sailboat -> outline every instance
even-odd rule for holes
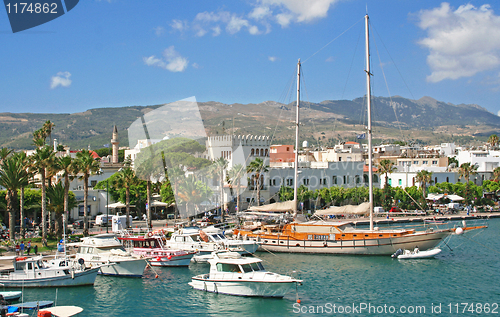
[[[282,225],[262,226],[254,230],[236,229],[234,233],[246,239],[260,242],[260,248],[274,252],[312,253],[336,254],[371,255],[390,255],[399,249],[413,250],[417,247],[422,251],[434,248],[445,238],[455,233],[455,228],[449,229],[439,229],[435,230],[431,228],[424,231],[418,231],[414,229],[396,229],[384,230],[374,227],[373,214],[373,181],[371,107],[370,61],[369,38],[369,18],[366,14],[365,19],[366,64],[368,123],[367,130],[368,140],[369,202],[345,210],[344,214],[349,213],[370,214],[370,229],[355,229],[350,222],[330,222],[321,220],[315,221],[297,222],[297,198],[298,150],[300,94],[300,59],[297,66],[297,104],[296,121],[295,169],[293,214],[295,221]],[[280,211],[275,208],[273,211]],[[466,229],[473,229],[473,226]],[[262,206],[261,210],[266,207]]]

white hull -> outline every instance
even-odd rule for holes
[[[85,263],[87,266],[92,267],[101,266],[99,274],[112,276],[135,277],[142,277],[147,264],[146,259],[123,259],[111,257],[110,256],[109,261],[90,260],[86,260]]]
[[[4,292],[0,292],[0,293],[6,301],[12,301],[20,299],[22,295],[22,292],[20,291],[2,291]]]
[[[167,256],[158,257],[150,259],[150,265],[153,266],[170,267],[189,266],[194,254],[192,253],[188,253],[190,254],[176,256],[172,256],[169,260]]]
[[[401,254],[396,258],[401,259],[418,259],[433,258],[443,250],[437,248],[435,249],[425,251],[411,252]]]
[[[278,281],[274,282],[266,281],[262,281],[220,280],[213,280],[206,278],[206,274],[193,277],[189,285],[195,289],[215,293],[240,296],[261,297],[269,297],[282,298],[294,285],[297,282],[293,280],[287,281]]]
[[[431,233],[418,233],[410,234],[400,237],[391,238],[371,239],[350,240],[346,241],[338,240],[298,240],[284,239],[278,240],[266,239],[262,241],[260,247],[265,250],[276,252],[301,253],[336,254],[365,255],[392,255],[397,249],[407,249],[412,250],[417,247],[421,250],[427,250],[435,247],[447,236],[453,232],[447,231],[436,231]]]
[[[0,283],[5,287],[61,287],[74,286],[93,285],[95,281],[99,268],[93,268],[85,271],[72,274],[68,274],[63,276],[55,276],[40,278],[33,278],[17,279],[15,273],[11,273],[10,275],[6,276],[0,276]]]

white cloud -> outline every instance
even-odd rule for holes
[[[212,35],[215,36],[219,36],[221,33],[221,28],[218,26],[214,27],[212,29],[213,32]]]
[[[269,61],[274,62],[278,60],[278,58],[274,56],[269,56],[268,59]]]
[[[144,57],[143,59],[144,63],[148,66],[154,66],[162,68],[168,70],[172,72],[183,72],[187,68],[188,64],[188,59],[181,56],[175,49],[173,45],[164,50],[163,55],[163,59],[156,58],[154,55],[149,57]]]
[[[51,83],[50,88],[53,89],[54,89],[59,86],[65,87],[69,87],[71,85],[72,81],[72,80],[69,79],[71,75],[69,72],[58,72],[56,75],[51,77]]]
[[[162,35],[165,31],[165,29],[163,27],[159,26],[155,28],[154,27],[155,34],[158,36]]]
[[[188,22],[186,21],[185,21],[174,19],[170,25],[175,31],[183,32],[189,28],[188,26]]]
[[[258,0],[259,5],[254,10],[256,16],[260,16],[257,14],[266,12],[266,9],[275,8],[282,12],[276,15],[275,16],[276,22],[283,27],[287,27],[291,22],[309,22],[326,17],[330,7],[341,0],[310,0],[306,1],[302,0]]]
[[[497,113],[497,116],[500,116],[500,109]]]
[[[329,57],[324,61],[328,62],[332,62],[336,59],[332,56]]]
[[[238,14],[226,11],[210,12],[207,11],[198,13],[191,23],[179,20],[173,20],[171,25],[174,30],[183,31],[191,28],[195,35],[199,37],[205,36],[212,29],[212,36],[219,36],[224,28],[228,34],[235,34],[243,30],[247,31],[250,35],[266,34],[270,32],[272,23],[276,23],[284,27],[286,27],[293,23],[309,22],[326,17],[331,6],[342,0],[253,0],[252,4],[253,8],[248,14]]]
[[[198,69],[201,67],[196,63],[193,63],[192,66],[193,68]]]
[[[429,10],[423,10],[419,12],[419,27],[427,31],[427,37],[420,40],[419,44],[429,49],[429,54],[427,58],[427,62],[432,72],[426,79],[430,82],[437,82],[447,79],[455,79],[472,76],[480,72],[500,66],[500,17],[495,15],[488,4],[477,8],[471,4],[463,5],[455,10],[447,3],[442,3],[440,7]]]

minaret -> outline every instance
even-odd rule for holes
[[[118,147],[119,143],[118,138],[118,133],[116,125],[115,124],[113,131],[111,142],[112,146],[112,163],[118,163]]]

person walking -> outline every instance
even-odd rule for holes
[[[35,244],[34,247],[34,251],[35,255],[38,255],[38,245]]]
[[[15,248],[16,252],[16,255],[19,256],[20,246],[19,244],[16,244]]]
[[[20,255],[23,255],[24,254],[25,246],[24,241],[21,241],[20,248]]]
[[[30,255],[31,247],[31,240],[29,240],[27,244],[26,251],[27,249],[27,253],[28,257]]]

